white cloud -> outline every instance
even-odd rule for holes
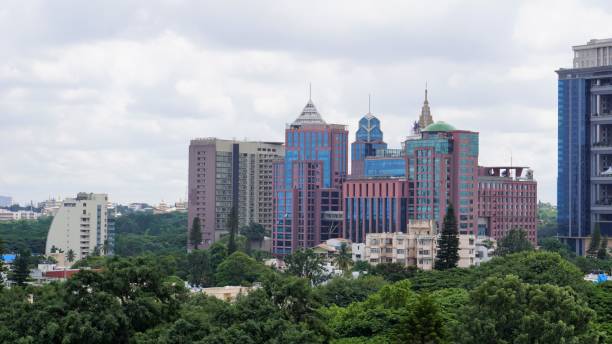
[[[542,200],[555,201],[556,153],[556,68],[571,65],[571,45],[582,44],[591,38],[612,36],[609,24],[612,11],[608,2],[549,1],[499,2],[477,1],[443,1],[434,6],[418,1],[372,1],[250,2],[152,1],[143,6],[128,2],[29,2],[11,1],[0,4],[0,30],[9,34],[0,43],[0,130],[1,194],[11,194],[19,201],[40,200],[50,194],[67,196],[80,191],[107,192],[119,202],[173,200],[185,197],[188,140],[208,136],[282,141],[285,124],[296,118],[308,98],[308,83],[313,82],[313,99],[326,121],[350,125],[352,139],[358,118],[367,111],[367,94],[373,94],[373,110],[380,117],[387,142],[397,147],[421,109],[424,82],[428,81],[434,118],[480,133],[482,164],[506,164],[511,149],[514,163],[534,167]]]

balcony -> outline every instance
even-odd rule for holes
[[[612,152],[612,143],[610,142],[604,141],[600,141],[598,142],[592,143],[591,148],[592,151],[595,152]]]
[[[608,212],[612,213],[612,198],[601,198],[603,199],[596,200],[591,206],[591,210],[593,211],[604,212]]]
[[[591,118],[591,122],[599,124],[612,124],[612,112],[608,111],[609,112],[596,113],[591,115],[590,120]]]
[[[612,94],[612,85],[608,84],[604,85],[592,85],[591,88],[591,92],[594,94]]]

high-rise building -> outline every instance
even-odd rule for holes
[[[456,129],[449,124],[441,121],[431,124],[422,130],[420,138],[411,138],[404,143],[405,152],[408,168],[408,177],[412,184],[411,192],[412,196],[409,205],[410,218],[420,220],[433,220],[440,226],[450,203],[454,208],[460,234],[477,234],[477,195],[478,157],[479,145],[477,132]]]
[[[12,197],[8,196],[4,196],[0,195],[0,207],[9,207],[11,206],[13,202],[12,201]]]
[[[76,261],[97,252],[102,255],[106,255],[112,253],[114,235],[113,231],[114,227],[109,225],[112,221],[113,212],[108,210],[108,198],[106,194],[80,193],[75,198],[66,198],[54,217],[49,230],[46,243],[46,254],[61,252],[67,254],[71,249],[74,253]]]
[[[273,253],[277,255],[289,254],[296,249],[306,247],[313,247],[330,238],[341,236],[342,230],[341,184],[346,179],[348,164],[347,158],[348,132],[345,125],[328,124],[324,121],[311,100],[309,100],[302,112],[294,122],[287,126],[285,133],[285,158],[274,163],[274,212]]]
[[[260,142],[225,140],[214,138],[192,139],[189,149],[188,206],[188,227],[190,232],[194,217],[199,217],[202,225],[202,237],[201,246],[206,247],[211,244],[227,231],[227,220],[232,207],[236,204],[240,227],[253,222],[262,224],[266,228],[271,230],[273,222],[273,208],[272,171],[273,161],[284,156],[283,144],[278,142]]]
[[[363,167],[359,175],[350,174],[343,186],[344,236],[355,242],[362,242],[369,233],[382,233],[405,232],[409,222],[413,220],[432,220],[438,229],[442,224],[448,205],[454,206],[460,234],[471,235],[482,234],[498,239],[502,237],[511,229],[519,228],[527,231],[530,240],[536,244],[537,187],[532,171],[526,168],[506,167],[478,168],[479,145],[477,132],[459,130],[443,122],[433,123],[426,90],[424,103],[419,120],[415,122],[411,133],[403,143],[402,149],[377,149],[374,155],[364,156]]]
[[[359,127],[356,133],[356,140],[351,145],[351,175],[356,177],[358,176],[362,176],[364,172],[364,162],[366,157],[371,156],[375,156],[377,150],[383,150],[387,148],[387,144],[383,140],[383,132],[381,131],[379,119],[369,112],[359,120]]]
[[[528,238],[534,246],[537,245],[537,183],[533,178],[533,172],[526,167],[496,166],[494,167],[479,167],[478,186],[478,235],[490,237],[496,240],[503,238],[511,229],[521,229],[525,231]]]
[[[558,234],[561,239],[568,243],[577,254],[583,255],[585,251],[586,238],[590,236],[595,226],[599,226],[603,235],[612,236],[612,38],[603,40],[591,40],[587,44],[573,47],[574,55],[573,68],[568,69],[562,68],[556,71],[558,75],[558,167],[557,172]]]

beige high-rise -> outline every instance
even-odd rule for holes
[[[108,253],[109,249],[112,245],[109,241],[113,236],[109,237],[108,198],[107,194],[79,193],[76,198],[68,198],[64,200],[54,217],[48,233],[46,245],[46,254],[48,255],[62,251],[67,255],[69,250],[73,250],[75,257],[75,261],[92,254],[97,249],[101,255]]]
[[[245,226],[252,222],[261,224],[267,229],[272,230],[273,219],[272,162],[284,156],[284,148],[282,143],[225,140],[213,138],[192,139],[189,148],[188,216],[189,220],[188,228],[190,232],[194,217],[199,217],[202,225],[202,240],[199,244],[200,247],[206,247],[213,243],[223,233],[227,231],[227,220],[233,204],[237,205],[239,221],[239,226]],[[193,247],[191,241],[189,247]]]

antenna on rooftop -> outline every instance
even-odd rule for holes
[[[368,94],[368,113],[371,113],[371,94]]]
[[[313,83],[309,82],[309,100],[312,100],[312,84]]]

